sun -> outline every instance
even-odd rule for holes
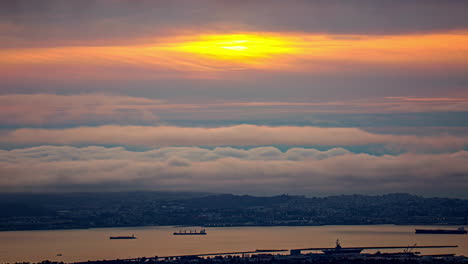
[[[245,62],[274,57],[279,55],[295,53],[297,49],[291,42],[284,38],[277,36],[272,36],[248,34],[231,34],[227,35],[205,35],[199,36],[196,40],[183,42],[176,44],[173,48],[178,51],[205,56],[217,59],[244,61]]]

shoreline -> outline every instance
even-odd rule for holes
[[[46,229],[48,228],[40,229],[42,228],[34,229],[22,229],[0,230],[0,233],[7,232],[47,231],[57,231],[80,230],[103,229],[122,228],[120,229],[129,228],[145,228],[150,227],[173,228],[195,227],[204,228],[219,228],[242,227],[309,227],[332,226],[425,226],[448,227],[456,227],[465,226],[467,225],[443,224],[403,224],[383,223],[381,224],[331,224],[309,225],[151,225],[129,226],[108,226],[92,227],[76,228],[72,227],[70,228],[60,228]]]

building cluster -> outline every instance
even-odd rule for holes
[[[56,229],[130,226],[171,225],[225,226],[333,225],[392,224],[444,224],[463,225],[467,224],[468,208],[468,200],[441,198],[426,198],[404,194],[395,194],[379,196],[369,196],[355,195],[314,198],[284,195],[272,197],[262,197],[227,195],[202,195],[189,197],[173,194],[169,197],[150,193],[91,194],[56,194],[43,197],[35,197],[16,199],[16,207],[9,206],[4,211],[0,202],[0,230]]]

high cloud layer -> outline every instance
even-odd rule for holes
[[[466,72],[468,51],[466,47],[468,42],[468,31],[462,31],[409,35],[374,36],[362,35],[312,35],[282,32],[263,32],[233,31],[227,33],[217,32],[211,33],[183,34],[155,42],[130,45],[85,46],[14,49],[0,49],[0,77],[11,80],[18,79],[45,79],[70,80],[71,76],[78,79],[97,80],[129,80],[148,79],[152,80],[171,77],[186,78],[232,78],[237,75],[244,76],[247,70],[253,70],[275,72],[288,72],[322,74],[360,74],[363,70],[372,71],[378,69],[391,71],[397,65],[401,69],[417,72],[431,71],[439,73],[458,71]]]
[[[230,120],[248,117],[252,119],[259,117],[275,117],[294,116],[300,114],[329,113],[391,113],[458,112],[468,111],[468,98],[460,97],[445,98],[399,97],[377,98],[362,100],[332,101],[315,101],[311,102],[301,101],[217,101],[195,100],[188,102],[177,102],[173,100],[163,100],[151,98],[96,93],[64,95],[41,93],[39,94],[8,94],[0,95],[0,125],[15,126],[56,126],[97,125],[106,123],[131,125],[132,124],[154,124],[168,119],[173,120],[183,119],[204,120],[214,119],[223,120]]]
[[[159,119],[148,107],[160,104],[162,101],[138,97],[95,94],[73,95],[68,96],[52,94],[10,94],[8,95],[0,95],[0,124],[5,125],[34,125],[77,124],[89,124],[107,122],[115,123],[138,122],[152,123]]]
[[[59,191],[92,189],[104,191],[109,190],[145,189],[156,190],[180,190],[261,194],[271,194],[288,192],[312,195],[327,193],[371,193],[405,191],[422,194],[460,196],[466,196],[468,168],[468,152],[464,151],[447,154],[412,154],[376,156],[365,154],[356,154],[340,148],[323,151],[313,149],[293,148],[283,152],[274,147],[265,147],[243,150],[232,148],[223,148],[207,149],[190,147],[182,148],[162,148],[141,152],[129,151],[121,148],[85,147],[87,148],[44,146],[0,152],[0,190],[5,191],[32,190],[50,190]]]
[[[334,128],[312,127],[242,125],[209,128],[197,127],[157,126],[123,126],[107,125],[109,126],[82,127],[59,129],[41,129],[23,128],[5,132],[0,139],[0,143],[6,144],[29,145],[54,144],[63,145],[113,145],[155,147],[178,146],[250,146],[273,145],[308,146],[350,146],[375,144],[384,145],[391,148],[418,151],[450,151],[463,150],[468,144],[468,137],[443,135],[439,136],[389,135],[368,132],[358,128]]]
[[[46,0],[40,1],[16,0],[0,1],[0,23],[1,37],[8,41],[0,41],[1,45],[10,46],[15,44],[28,45],[48,45],[52,42],[66,44],[77,42],[93,44],[118,40],[130,42],[135,39],[163,34],[170,34],[172,28],[182,28],[188,31],[198,30],[199,28],[224,29],[234,28],[240,30],[272,31],[323,32],[345,34],[368,34],[403,33],[450,30],[468,27],[466,15],[467,2],[452,0],[448,1],[428,0],[410,1],[406,0],[392,1],[355,0],[343,1],[334,0],[320,1],[297,0],[290,2],[272,0],[267,3],[261,0],[249,1],[184,0],[162,1],[137,1],[115,0],[110,4],[89,0],[75,1]],[[21,41],[26,38],[31,41]]]

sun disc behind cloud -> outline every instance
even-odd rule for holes
[[[229,35],[204,35],[193,41],[182,42],[177,44],[171,48],[177,51],[185,52],[204,56],[208,56],[212,58],[219,59],[232,60],[246,62],[253,61],[264,58],[270,58],[274,56],[295,53],[298,51],[291,42],[284,38],[276,36],[269,36],[249,34],[231,34]]]

